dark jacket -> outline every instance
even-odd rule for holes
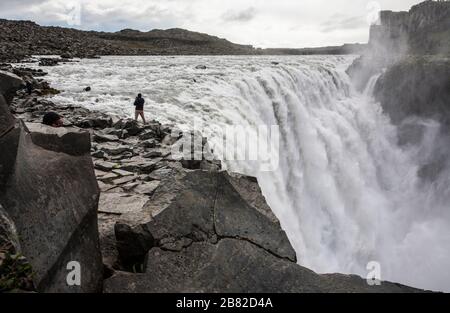
[[[135,106],[137,111],[143,111],[144,109],[144,105],[145,101],[144,98],[140,97],[142,98],[136,98],[134,105]]]

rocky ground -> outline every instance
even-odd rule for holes
[[[71,57],[90,58],[103,55],[231,55],[239,54],[244,55],[257,53],[255,48],[248,46],[235,44],[223,39],[205,34],[187,31],[182,29],[154,30],[147,32],[143,32],[132,30],[124,30],[115,33],[97,32],[89,32],[59,27],[44,27],[30,21],[12,21],[0,19],[0,61],[17,62],[30,55],[60,55],[64,57]]]

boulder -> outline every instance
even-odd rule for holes
[[[117,224],[118,229],[129,229],[132,233],[136,228],[140,233],[143,228],[150,233],[156,244],[160,244],[162,240],[172,239],[178,241],[188,238],[195,242],[211,240],[215,242],[219,238],[239,238],[253,243],[280,257],[295,261],[296,255],[287,238],[286,234],[281,229],[278,223],[275,223],[246,203],[228,181],[229,177],[225,172],[217,173],[200,171],[188,172],[173,169],[172,174],[163,178],[160,184],[154,193],[150,202],[140,211],[124,215],[122,221]],[[133,255],[143,257],[148,251],[134,251]],[[143,215],[147,214],[147,220],[143,219]],[[134,238],[134,235],[130,234],[126,237]],[[118,249],[121,255],[127,254]],[[121,246],[127,246],[124,242]]]
[[[0,175],[3,183],[0,187],[0,202],[15,225],[23,254],[27,257],[33,269],[33,279],[38,292],[99,292],[102,287],[102,263],[99,245],[97,221],[97,210],[99,191],[93,168],[88,137],[78,132],[70,134],[70,130],[59,130],[36,127],[31,131],[21,122],[17,122],[12,130],[0,139],[0,150],[8,152],[0,154]],[[69,272],[66,268],[71,261],[79,262],[82,272],[80,286],[68,286],[66,279]],[[66,144],[68,141],[80,146],[68,148]]]
[[[8,103],[10,103],[14,96],[17,90],[18,90],[24,85],[24,81],[19,77],[16,75],[9,72],[1,71],[0,72],[0,95],[3,95]]]
[[[26,126],[29,133],[34,144],[46,150],[63,153],[75,156],[81,156],[85,155],[86,151],[90,151],[91,147],[90,135],[88,132],[72,128],[56,128],[36,123],[27,123]]]

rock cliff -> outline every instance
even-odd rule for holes
[[[390,56],[410,54],[450,54],[450,1],[434,1],[428,0],[412,7],[409,12],[403,12],[381,11],[379,25],[373,25],[370,30],[370,38],[369,45],[370,49],[374,54],[379,55],[387,54]]]
[[[450,55],[450,1],[434,1],[428,0],[411,8],[408,12],[400,12],[384,11],[380,12],[380,18],[378,24],[371,26],[368,48],[362,56],[356,60],[347,71],[358,89],[363,90],[370,78],[374,75],[409,56],[437,55],[444,57]]]

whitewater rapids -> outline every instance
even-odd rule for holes
[[[450,291],[450,171],[447,167],[434,183],[421,181],[417,175],[422,157],[439,141],[436,122],[422,121],[427,127],[426,137],[417,145],[398,147],[397,130],[371,96],[376,77],[371,80],[364,93],[355,91],[345,71],[353,60],[352,56],[312,56],[308,57],[105,57],[99,60],[87,60],[44,69],[50,73],[46,78],[54,87],[64,91],[53,99],[56,103],[81,105],[87,108],[102,111],[122,117],[133,116],[133,98],[139,91],[145,95],[147,114],[163,123],[182,124],[195,118],[200,119],[207,125],[239,125],[256,127],[260,125],[279,125],[281,135],[279,169],[271,172],[261,172],[254,162],[225,162],[228,169],[257,177],[269,204],[279,219],[298,255],[299,263],[320,273],[352,273],[367,277],[367,264],[372,261],[380,262],[382,279],[427,289]],[[217,139],[213,131],[206,135],[212,143]],[[83,87],[92,86],[92,92],[83,92]],[[196,65],[205,65],[207,69],[196,69]]]

